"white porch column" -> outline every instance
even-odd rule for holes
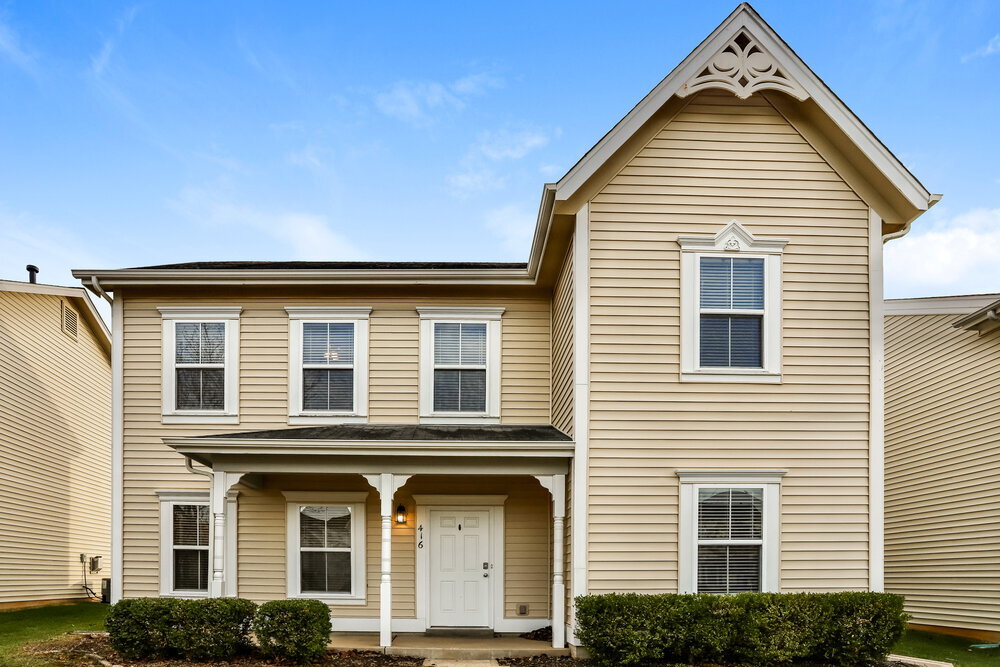
[[[540,483],[549,490],[552,497],[553,525],[553,569],[552,592],[552,648],[565,648],[565,610],[564,552],[565,494],[565,474],[549,475],[540,475],[536,476]]]
[[[391,647],[392,632],[391,627],[392,603],[391,580],[391,536],[393,516],[393,500],[396,491],[409,479],[410,475],[396,475],[392,473],[364,474],[371,485],[375,487],[380,496],[381,532],[381,569],[380,592],[380,647]]]
[[[242,473],[235,473],[220,471],[212,472],[209,509],[211,514],[210,530],[211,540],[211,578],[209,584],[209,597],[222,597],[228,594],[236,595],[227,591],[226,581],[227,545],[227,508],[230,488],[240,480]]]

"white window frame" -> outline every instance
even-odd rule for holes
[[[734,219],[716,235],[682,235],[676,239],[681,249],[681,364],[680,380],[687,382],[727,382],[780,383],[782,378],[782,253],[788,239],[757,238]],[[700,261],[701,257],[723,257],[760,258],[764,260],[764,311],[716,310],[705,309],[705,313],[741,314],[762,315],[762,368],[732,368],[700,367],[700,327],[702,310],[700,306]]]
[[[162,423],[167,424],[239,424],[239,348],[241,307],[199,306],[179,306],[175,307],[158,307],[162,320]],[[220,410],[176,410],[176,324],[181,322],[192,323],[221,323],[225,325],[224,398],[224,408]]]
[[[679,555],[678,593],[696,593],[698,574],[698,547],[701,542],[698,537],[698,493],[700,489],[709,488],[747,489],[762,489],[762,540],[740,540],[710,541],[705,543],[734,544],[740,543],[761,545],[761,592],[780,592],[780,493],[781,481],[787,470],[677,470],[680,482]]]
[[[429,424],[464,423],[496,424],[500,422],[501,388],[501,318],[506,309],[502,307],[417,307],[420,318],[420,422]],[[486,408],[485,412],[435,412],[433,407],[434,385],[434,325],[441,322],[462,323],[487,323]]]
[[[173,543],[173,507],[180,505],[194,505],[210,507],[209,493],[198,491],[176,491],[174,492],[158,492],[160,507],[160,595],[166,597],[191,598],[208,598],[212,575],[212,536],[213,524],[210,512],[209,517],[209,533],[208,544],[204,547],[179,547],[185,549],[205,550],[208,554],[209,562],[206,591],[174,590],[174,573],[173,552],[176,547]]]
[[[372,307],[309,307],[285,307],[289,320],[289,344],[288,421],[289,425],[356,423],[367,422],[368,408],[369,318]],[[303,409],[303,326],[304,322],[333,323],[349,323],[354,325],[354,405],[351,411],[307,411]]]
[[[282,491],[286,500],[287,532],[286,552],[287,574],[287,597],[298,599],[317,599],[331,604],[354,605],[362,605],[366,603],[367,586],[365,548],[366,510],[367,492],[304,492]],[[352,590],[350,594],[336,594],[302,593],[300,578],[300,548],[299,509],[304,506],[324,506],[324,505],[347,506],[351,508],[351,552]]]

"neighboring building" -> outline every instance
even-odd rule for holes
[[[886,589],[906,596],[912,624],[991,640],[1000,638],[1000,294],[889,300],[886,304]]]
[[[99,594],[102,576],[108,575],[111,537],[111,345],[109,333],[84,289],[0,280],[0,608],[28,603],[86,597],[84,581]]]
[[[114,292],[116,531],[115,597],[237,595],[257,600],[303,596],[328,600],[338,630],[379,631],[386,646],[394,632],[418,632],[434,626],[523,631],[553,623],[555,646],[563,645],[573,595],[614,591],[832,591],[882,588],[881,245],[937,201],[747,5],[742,5],[558,182],[545,185],[528,263],[211,262],[74,272],[87,286]]]

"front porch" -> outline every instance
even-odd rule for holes
[[[394,426],[344,425],[166,440],[168,444],[186,457],[191,471],[211,477],[209,596],[241,596],[258,601],[288,597],[321,599],[330,606],[335,634],[397,654],[447,658],[439,652],[474,648],[487,658],[537,654],[566,648],[566,604],[564,534],[566,477],[574,444],[552,427],[464,426]],[[514,635],[552,625],[552,645],[516,637],[423,637],[427,630],[462,629]]]

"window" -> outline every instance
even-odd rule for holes
[[[163,422],[168,423],[237,423],[238,379],[239,307],[161,307],[160,311],[163,318]]]
[[[421,319],[421,421],[425,423],[468,422],[495,423],[499,421],[500,400],[500,321],[504,308],[440,308],[423,307],[418,309]]]
[[[289,423],[333,423],[351,421],[365,421],[367,405],[368,321],[371,308],[341,307],[288,307],[290,327]]]
[[[288,597],[303,597],[342,601],[346,603],[363,603],[365,598],[364,547],[364,502],[367,497],[367,492],[345,493],[284,492],[288,503]]]
[[[211,574],[210,535],[210,512],[207,492],[159,492],[161,521],[160,526],[161,560],[160,568],[161,586],[161,596],[199,597],[208,595]]]
[[[787,240],[757,238],[734,220],[714,236],[679,236],[678,241],[681,247],[681,381],[781,382],[781,253]]]
[[[677,471],[681,481],[681,518],[680,591],[686,593],[717,593],[724,594],[755,591],[776,592],[778,588],[778,560],[779,540],[778,497],[783,470],[748,471],[683,471]]]

